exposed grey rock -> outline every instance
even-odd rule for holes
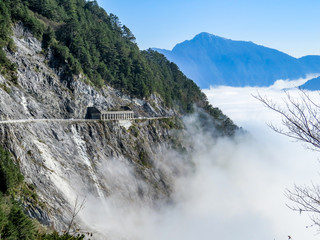
[[[14,156],[19,165],[27,183],[34,185],[41,201],[46,207],[34,206],[29,203],[24,203],[26,211],[30,216],[36,218],[43,224],[53,226],[59,231],[65,229],[71,218],[72,209],[77,197],[82,199],[91,195],[97,198],[104,199],[115,193],[122,196],[122,199],[142,204],[154,205],[159,201],[169,201],[171,190],[170,178],[159,168],[153,168],[154,161],[161,157],[161,149],[165,150],[169,146],[170,132],[160,120],[147,121],[139,120],[131,122],[132,126],[126,129],[126,125],[117,121],[101,122],[45,122],[0,124],[0,144],[6,147]],[[173,115],[174,111],[165,107],[159,97],[154,95],[148,100],[133,99],[110,87],[97,89],[84,83],[85,76],[80,75],[75,77],[67,82],[60,78],[61,74],[48,66],[48,59],[42,54],[41,43],[35,38],[21,25],[16,25],[13,38],[17,48],[15,53],[7,53],[9,59],[18,65],[18,84],[16,85],[0,76],[0,120],[17,119],[70,119],[84,119],[88,106],[95,106],[101,109],[110,109],[125,105],[129,105],[139,116],[160,116]],[[124,169],[120,166],[133,170],[122,178],[118,176],[125,173],[113,171],[109,169]],[[114,165],[119,166],[114,168],[109,167]]]

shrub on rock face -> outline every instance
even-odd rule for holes
[[[14,188],[18,186],[23,180],[23,176],[20,172],[19,167],[15,164],[10,156],[10,154],[2,148],[0,146],[0,191],[3,193],[7,193],[14,190]]]
[[[86,237],[85,236],[84,234],[80,234],[76,236],[72,236],[68,234],[59,235],[59,233],[57,232],[53,232],[52,234],[48,234],[44,235],[38,237],[37,240],[82,240]]]
[[[8,216],[7,223],[4,228],[2,235],[3,239],[14,240],[18,239],[29,240],[34,240],[35,238],[35,228],[30,218],[27,217],[21,208],[17,203],[14,203],[11,208],[10,212]]]

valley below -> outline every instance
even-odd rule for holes
[[[306,186],[319,182],[319,153],[308,149],[306,145],[274,132],[267,124],[272,124],[282,128],[282,120],[280,115],[266,107],[254,97],[259,94],[271,100],[280,106],[285,106],[283,101],[288,93],[294,99],[300,99],[301,93],[296,87],[314,77],[309,75],[310,78],[287,81],[281,80],[269,87],[246,87],[242,88],[232,87],[219,87],[202,90],[206,93],[210,102],[214,103],[233,119],[235,123],[245,128],[251,137],[249,141],[234,146],[241,152],[231,156],[233,164],[237,165],[239,160],[242,161],[241,167],[237,168],[237,173],[241,176],[226,189],[234,189],[233,196],[238,196],[239,192],[244,194],[243,198],[237,198],[237,206],[244,212],[252,212],[251,221],[247,222],[245,233],[250,232],[254,234],[247,238],[240,234],[233,238],[238,239],[287,239],[289,235],[294,239],[312,239],[316,237],[317,229],[312,223],[307,214],[298,214],[287,207],[294,205],[285,195],[286,190],[292,190],[295,185]],[[314,100],[319,98],[318,92],[306,92]],[[233,224],[241,224],[243,219],[235,217]],[[271,228],[268,230],[262,228],[267,226]],[[224,174],[230,172],[226,168]],[[232,223],[228,223],[229,228]]]
[[[76,0],[53,0],[47,1],[11,0],[0,2],[0,140],[0,239],[45,240],[166,240],[255,240],[312,239],[317,230],[307,214],[292,211],[286,193],[296,185],[303,186],[319,182],[319,154],[308,149],[302,144],[272,131],[266,124],[281,126],[282,120],[277,113],[265,107],[255,96],[261,96],[285,107],[283,100],[287,95],[299,99],[301,95],[300,85],[310,90],[317,90],[320,73],[319,55],[296,58],[276,50],[245,41],[235,41],[206,33],[199,34],[193,39],[179,44],[171,51],[160,49],[140,50],[134,35],[114,14],[106,12],[96,1]],[[306,92],[319,103],[318,91]]]
[[[285,95],[283,90],[305,82],[310,78],[293,81],[279,81],[271,87],[259,88],[244,88],[224,87],[207,89],[203,90],[209,100],[233,118],[236,123],[249,132],[245,135],[240,135],[232,139],[223,137],[215,139],[200,128],[197,114],[184,118],[188,138],[186,140],[192,149],[188,157],[194,165],[190,168],[186,167],[184,163],[185,159],[179,152],[168,150],[161,153],[165,169],[185,169],[174,177],[171,182],[173,189],[171,202],[152,207],[140,204],[136,205],[125,200],[120,196],[110,196],[98,204],[97,200],[90,202],[82,214],[93,221],[99,220],[96,228],[112,234],[108,236],[112,239],[122,238],[127,239],[185,239],[189,240],[198,239],[208,240],[213,239],[236,240],[259,239],[287,239],[289,235],[293,239],[314,239],[317,230],[312,224],[307,214],[300,215],[288,208],[286,204],[291,205],[289,199],[285,197],[285,190],[293,188],[295,184],[300,185],[307,185],[319,181],[319,154],[305,148],[301,142],[293,142],[289,139],[272,131],[266,123],[271,122],[277,125],[281,126],[281,118],[252,96],[258,93],[271,98],[280,104]],[[299,92],[296,88],[287,91],[294,97],[299,97]],[[91,208],[99,206],[98,214]],[[313,97],[317,97],[317,92],[309,92]],[[125,178],[129,176],[119,175]]]

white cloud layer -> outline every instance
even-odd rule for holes
[[[287,94],[281,89],[290,89],[286,91],[294,98],[299,99],[299,90],[290,88],[298,86],[310,79],[317,76],[310,76],[306,79],[299,79],[295,81],[289,81],[279,80],[273,86],[265,88],[255,88],[249,87],[243,88],[221,87],[204,90],[209,100],[213,105],[218,107],[233,120],[239,125],[243,127],[251,133],[256,142],[250,144],[253,148],[260,149],[255,153],[251,151],[249,164],[253,169],[253,171],[261,170],[261,178],[252,177],[255,186],[261,186],[260,190],[261,198],[257,198],[253,207],[259,205],[255,212],[258,215],[266,217],[267,221],[263,221],[263,225],[268,225],[272,226],[273,239],[287,239],[286,234],[292,236],[292,239],[313,239],[316,232],[316,228],[305,228],[311,222],[307,216],[291,212],[284,204],[291,202],[282,195],[286,188],[293,188],[294,184],[306,185],[319,182],[319,165],[318,161],[319,153],[313,152],[305,148],[302,143],[295,142],[274,132],[268,127],[266,123],[272,123],[281,127],[281,118],[278,114],[267,108],[252,96],[259,94],[266,97],[281,106]],[[310,92],[309,95],[319,99],[319,92]],[[271,239],[262,234],[260,239]],[[248,192],[247,198],[249,199],[253,196]],[[244,189],[250,189],[250,183]],[[253,174],[249,174],[246,176],[253,176]],[[255,192],[259,192],[259,187]],[[263,164],[268,161],[267,165]]]
[[[304,239],[313,239],[317,229],[305,227],[311,223],[307,216],[298,214],[293,212],[284,205],[289,202],[284,195],[285,188],[292,188],[294,184],[306,184],[319,181],[318,170],[317,154],[302,147],[300,143],[293,143],[288,139],[273,132],[266,126],[265,121],[280,122],[279,117],[265,107],[251,95],[257,92],[270,98],[278,100],[283,97],[283,93],[276,85],[269,88],[239,88],[221,87],[216,89],[204,90],[212,104],[219,107],[239,125],[251,132],[248,136],[240,136],[233,140],[222,138],[218,140],[212,138],[205,132],[199,131],[197,117],[191,116],[184,120],[188,125],[189,143],[193,145],[194,150],[190,157],[194,163],[194,168],[190,170],[183,161],[182,157],[176,152],[169,151],[163,156],[163,161],[157,165],[170,175],[173,168],[184,169],[185,174],[175,179],[174,185],[173,204],[160,206],[156,209],[147,204],[136,202],[136,188],[149,189],[140,181],[136,180],[130,167],[125,161],[117,160],[104,167],[106,173],[105,182],[117,186],[118,191],[110,194],[102,204],[100,200],[88,197],[86,207],[82,214],[84,221],[94,228],[97,237],[99,231],[105,239],[114,240],[118,239],[139,240],[228,240],[275,240],[288,239],[289,234],[293,240]],[[286,84],[283,80],[278,86]],[[296,94],[294,89],[291,94]]]

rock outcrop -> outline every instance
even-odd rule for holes
[[[38,203],[23,201],[26,211],[30,216],[38,219],[42,224],[53,227],[59,231],[66,229],[72,216],[72,211],[76,200],[91,197],[99,199],[104,199],[113,194],[121,195],[123,200],[144,204],[154,205],[159,201],[169,201],[172,189],[170,177],[159,167],[155,167],[155,162],[161,161],[161,151],[171,147],[172,138],[168,121],[160,120],[133,120],[129,122],[109,121],[83,122],[79,121],[20,123],[12,123],[0,124],[0,144],[4,146],[11,152],[18,163],[27,183],[35,188],[39,199]],[[89,106],[96,106],[102,109],[110,109],[125,105],[129,105],[139,116],[159,116],[174,115],[174,110],[166,108],[158,96],[153,94],[149,100],[133,99],[110,87],[98,89],[86,84],[86,76],[76,76],[72,79],[64,80],[60,75],[59,71],[49,67],[50,54],[44,55],[39,41],[35,38],[21,25],[17,25],[14,29],[15,52],[7,52],[8,58],[17,65],[18,77],[18,83],[10,82],[0,75],[0,120],[33,119],[83,119]]]

